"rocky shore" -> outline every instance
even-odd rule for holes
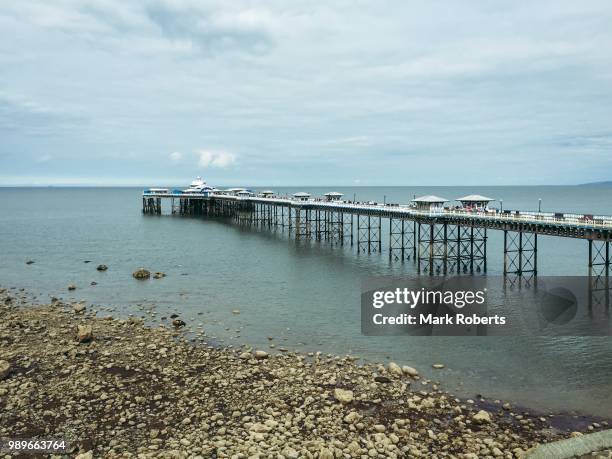
[[[352,458],[455,457],[459,458],[522,457],[530,447],[580,433],[555,430],[547,418],[515,410],[501,401],[491,402],[486,410],[471,401],[457,399],[432,382],[423,380],[416,369],[394,365],[358,364],[353,358],[280,352],[276,354],[248,348],[235,349],[195,346],[183,337],[181,324],[148,328],[140,320],[99,317],[87,305],[68,304],[56,299],[49,304],[31,304],[20,291],[0,289],[0,438],[66,438],[72,449],[68,457],[281,458]]]

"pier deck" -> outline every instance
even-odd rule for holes
[[[424,210],[411,205],[367,203],[306,197],[302,198],[274,196],[238,196],[234,194],[208,192],[198,193],[158,192],[152,190],[143,192],[143,213],[161,214],[161,200],[170,200],[172,212],[184,215],[202,215],[231,217],[239,224],[260,225],[285,228],[297,238],[312,238],[334,242],[356,244],[360,252],[382,252],[383,232],[383,218],[388,229],[388,249],[390,258],[398,260],[412,259],[418,262],[419,271],[434,273],[486,271],[487,230],[504,231],[504,274],[537,275],[537,235],[583,239],[588,241],[588,266],[590,275],[608,278],[610,269],[610,243],[612,232],[612,216],[487,209],[472,210],[459,208],[435,206]]]

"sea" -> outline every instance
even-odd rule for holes
[[[175,313],[191,325],[202,328],[211,344],[236,347],[244,343],[267,350],[270,344],[298,351],[338,355],[349,354],[368,361],[391,362],[415,367],[426,377],[432,377],[453,393],[467,398],[481,395],[489,400],[500,399],[544,413],[559,412],[612,417],[612,341],[611,337],[481,336],[365,336],[361,334],[360,311],[361,284],[363,279],[388,276],[413,278],[420,275],[413,261],[398,262],[389,259],[385,238],[381,254],[357,253],[356,247],[332,245],[315,241],[294,241],[283,231],[238,226],[224,219],[169,216],[142,215],[141,188],[0,188],[0,287],[23,288],[44,303],[53,295],[68,300],[82,300],[99,308],[113,307],[116,316],[143,316],[143,308],[154,310],[158,319]],[[266,187],[282,195],[304,190],[318,197],[328,191],[341,191],[347,198],[365,201],[407,203],[415,196],[434,194],[453,200],[460,196],[477,193],[503,201],[503,208],[555,212],[612,215],[612,186],[430,187]],[[588,273],[588,244],[582,240],[541,236],[538,240],[538,271],[541,276],[582,276]],[[487,276],[497,276],[503,273],[503,241],[501,232],[489,231]],[[139,266],[167,274],[162,280],[136,281],[131,274]],[[432,363],[444,363],[444,370],[432,369]],[[98,264],[108,265],[108,271],[96,271]],[[67,285],[76,284],[77,290],[67,291]]]

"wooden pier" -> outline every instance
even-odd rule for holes
[[[147,214],[162,214],[162,200],[169,200],[171,212],[178,215],[220,217],[229,218],[237,224],[281,229],[297,239],[313,239],[336,244],[356,246],[359,253],[388,253],[389,259],[398,261],[414,260],[420,273],[438,274],[487,272],[487,231],[503,231],[504,275],[535,276],[538,272],[538,236],[548,236],[582,239],[587,242],[587,256],[589,275],[607,284],[610,272],[610,245],[612,230],[612,216],[601,216],[537,212],[505,211],[480,207],[456,208],[444,207],[440,204],[448,201],[429,196],[408,205],[351,202],[338,199],[312,198],[307,193],[298,193],[292,198],[267,194],[208,192],[194,193],[145,191],[143,195],[143,212]]]

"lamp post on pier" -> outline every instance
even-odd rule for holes
[[[500,199],[500,211],[503,212],[503,199]]]
[[[538,212],[541,213],[541,206],[542,200],[540,197],[538,200]]]

